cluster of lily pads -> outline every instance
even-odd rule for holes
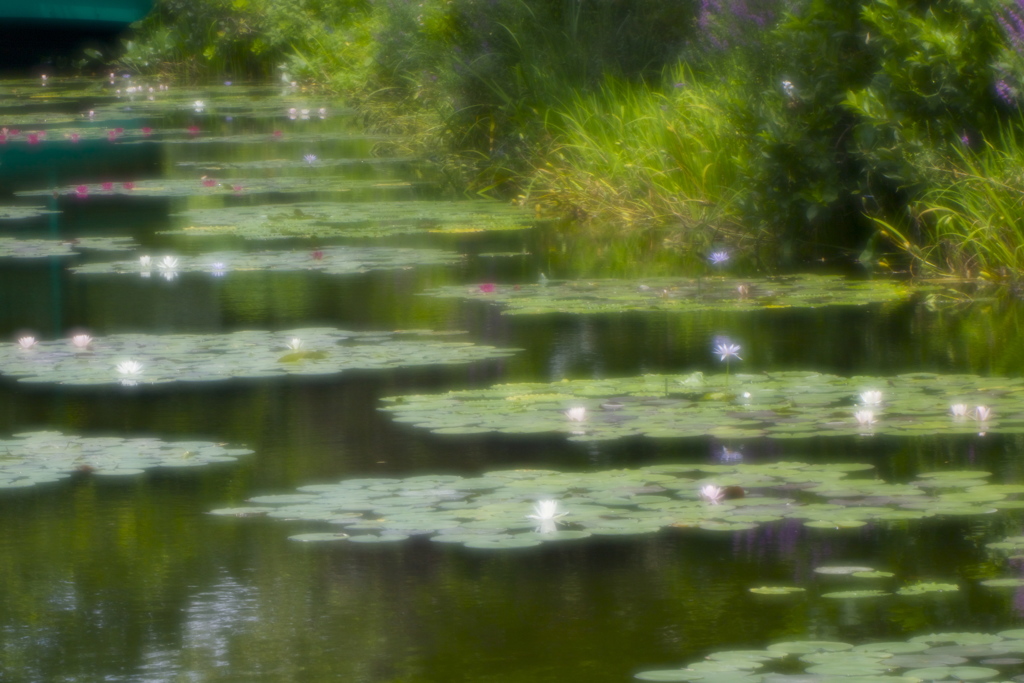
[[[501,305],[505,314],[533,314],[556,313],[587,314],[652,311],[691,312],[707,310],[743,311],[779,308],[808,308],[839,305],[854,305],[907,300],[921,288],[910,283],[891,280],[873,280],[853,281],[840,276],[803,274],[743,280],[723,277],[695,278],[655,278],[640,280],[606,279],[562,281],[546,280],[540,283],[512,286],[443,286],[423,292],[429,296],[478,300]]]
[[[21,220],[43,216],[48,214],[59,213],[59,211],[49,209],[39,206],[23,206],[9,205],[7,206],[0,206],[0,220]]]
[[[303,541],[395,542],[420,534],[434,541],[488,549],[519,548],[596,536],[629,536],[654,533],[666,528],[694,527],[714,531],[740,531],[783,520],[798,520],[807,527],[822,529],[851,529],[873,522],[914,520],[935,516],[986,515],[1002,509],[1024,509],[1024,485],[989,484],[987,471],[930,472],[909,483],[887,483],[874,478],[847,478],[850,473],[871,471],[871,465],[783,462],[765,465],[665,465],[582,473],[545,470],[509,470],[489,472],[477,477],[431,475],[400,478],[351,479],[332,484],[302,486],[294,493],[251,497],[249,506],[215,510],[215,514],[244,516],[262,514],[275,518],[335,524],[341,531],[303,533],[291,538]],[[708,487],[722,487],[739,495],[717,500],[701,494]]]
[[[0,489],[23,488],[66,478],[77,472],[106,476],[123,476],[139,474],[150,468],[188,468],[233,461],[240,456],[253,453],[250,449],[203,441],[189,441],[169,442],[154,438],[92,437],[65,434],[55,431],[39,431],[17,434],[10,438],[0,439]]]
[[[0,236],[0,258],[37,258],[71,256],[76,255],[78,250],[83,249],[109,251],[126,251],[134,249],[138,246],[131,238],[113,237],[84,237],[66,240],[24,239]]]
[[[329,328],[307,328],[282,332],[244,331],[225,334],[174,334],[170,335],[124,334],[88,338],[82,344],[73,340],[32,341],[0,346],[0,374],[18,378],[21,382],[96,385],[124,383],[149,384],[222,381],[234,378],[263,378],[287,375],[328,375],[354,369],[371,369],[431,365],[460,364],[508,356],[517,350],[440,340],[438,334],[426,331],[376,332],[353,332]]]
[[[919,683],[923,681],[1002,681],[1017,680],[1024,669],[1024,629],[1013,629],[994,634],[962,632],[937,633],[915,636],[904,642],[872,642],[859,644],[831,641],[788,641],[771,644],[762,650],[729,650],[712,653],[703,659],[675,669],[648,670],[637,673],[634,678],[644,681],[722,683],[800,683],[838,681],[845,683]]]
[[[843,377],[813,372],[792,371],[755,374],[722,374],[650,375],[613,379],[504,384],[486,388],[425,395],[410,395],[386,398],[382,409],[392,413],[396,421],[426,428],[440,434],[473,434],[493,432],[512,434],[563,432],[578,441],[606,440],[632,436],[745,438],[769,436],[775,438],[876,434],[903,435],[997,433],[1024,433],[1024,378],[1008,378],[916,373],[885,377]]]
[[[445,250],[424,248],[400,248],[336,246],[310,251],[211,252],[196,256],[170,256],[154,259],[147,255],[135,260],[96,262],[73,267],[70,271],[81,274],[124,274],[149,276],[154,270],[170,278],[182,272],[202,272],[222,275],[229,271],[316,271],[328,274],[347,274],[367,272],[373,270],[406,269],[415,266],[451,265],[459,262],[462,257],[457,253]]]
[[[339,236],[378,237],[420,232],[454,233],[525,229],[532,225],[532,218],[525,212],[512,206],[488,201],[430,201],[410,200],[399,202],[305,203],[196,209],[174,214],[191,225],[163,233],[193,235],[231,235],[249,239],[262,240],[298,237],[330,237]]]
[[[158,197],[189,197],[206,195],[243,193],[247,195],[273,193],[330,192],[349,192],[353,190],[376,189],[385,190],[410,189],[417,183],[401,180],[354,179],[342,177],[319,176],[313,177],[280,176],[267,178],[234,178],[223,180],[214,178],[141,180],[124,185],[112,184],[107,188],[100,185],[89,186],[80,184],[53,189],[18,191],[15,195],[30,197],[51,195],[55,192],[80,198],[95,194],[102,196],[108,195]]]
[[[876,589],[861,589],[833,591],[822,593],[821,597],[827,599],[855,599],[878,598],[895,595],[907,597],[911,597],[929,594],[959,592],[959,585],[955,583],[919,580],[902,586],[893,591]],[[822,566],[814,569],[816,574],[828,576],[839,576],[855,580],[875,582],[889,580],[895,577],[894,573],[861,566]],[[806,588],[794,586],[761,586],[748,589],[751,593],[770,596],[797,595],[806,592]]]

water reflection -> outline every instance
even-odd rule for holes
[[[144,434],[245,443],[257,452],[232,465],[111,480],[78,472],[72,480],[0,495],[0,613],[0,679],[16,681],[405,681],[623,681],[637,670],[675,665],[721,647],[759,648],[776,639],[896,639],[926,631],[1000,630],[1024,618],[1024,590],[981,587],[981,578],[1024,575],[1020,559],[1005,565],[985,544],[1024,531],[1020,511],[817,530],[792,519],[736,533],[673,528],[648,538],[604,539],[492,555],[417,539],[391,547],[298,544],[286,536],[310,530],[300,523],[208,516],[204,511],[238,504],[253,496],[349,477],[386,477],[530,467],[574,471],[664,463],[868,462],[887,481],[911,481],[921,472],[940,469],[987,470],[1001,483],[1024,482],[1024,437],[999,435],[906,439],[878,436],[777,441],[643,440],[578,444],[547,436],[445,436],[397,423],[376,410],[380,397],[522,381],[721,369],[709,350],[716,335],[742,341],[743,359],[733,372],[795,369],[870,376],[916,371],[1019,375],[1023,307],[1010,295],[952,304],[923,301],[852,308],[735,313],[506,316],[488,305],[418,296],[427,289],[449,284],[522,283],[548,278],[676,274],[689,257],[662,250],[654,235],[604,241],[573,227],[546,226],[524,233],[407,236],[384,244],[448,248],[472,255],[461,265],[352,275],[243,272],[219,261],[200,274],[153,267],[159,278],[68,275],[61,260],[0,263],[0,338],[62,338],[78,327],[96,335],[124,332],[200,332],[328,326],[362,330],[424,328],[466,331],[469,340],[524,349],[512,358],[460,367],[406,370],[134,391],[22,385],[0,378],[0,429],[8,433],[43,427],[90,434]],[[294,121],[281,101],[257,116],[232,109],[230,121],[212,113],[216,97],[203,95],[203,112],[190,107],[151,119],[135,113],[117,126],[150,128],[136,145],[84,139],[4,147],[0,188],[11,189],[215,174],[232,183],[231,164],[318,156],[312,165],[245,173],[331,174],[364,179],[431,178],[419,163],[373,157],[376,141],[362,134],[317,145],[288,141],[304,125],[311,131],[357,130],[343,115],[315,116],[316,105],[297,103]],[[244,194],[169,200],[90,194],[47,201],[64,212],[1,226],[6,233],[64,238],[87,235],[131,235],[151,254],[194,254],[212,249],[262,249],[239,241],[156,235],[172,226],[171,211],[254,202]],[[892,590],[919,579],[957,583],[959,592],[858,602],[822,598],[824,593],[869,585]],[[159,142],[192,125],[198,138],[242,132],[262,136],[267,144]],[[827,564],[868,566],[895,574],[890,580],[835,577],[814,572]],[[748,589],[765,585],[803,585],[806,594],[760,597]],[[297,239],[285,245],[314,253],[325,244]],[[381,194],[360,189],[346,199],[366,202]],[[515,258],[481,258],[487,252],[522,252]],[[440,196],[437,188],[422,188],[409,196]],[[366,160],[327,168],[326,159]],[[85,112],[109,101],[81,102]]]

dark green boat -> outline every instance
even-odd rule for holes
[[[50,23],[62,28],[77,24],[85,28],[97,25],[103,28],[125,27],[129,24],[144,17],[152,9],[153,0],[0,0],[0,21],[5,23],[9,20],[24,22],[33,21],[44,25]]]
[[[145,17],[152,8],[154,0],[0,0],[0,70],[24,69],[63,54],[72,54],[84,44],[94,43],[101,44],[111,41],[132,23]]]

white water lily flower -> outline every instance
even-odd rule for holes
[[[29,349],[33,347],[37,344],[37,340],[31,336],[26,336],[18,339],[17,341],[21,349]]]
[[[708,258],[711,264],[715,265],[726,262],[731,258],[730,254],[726,251],[717,251],[711,253]]]
[[[551,499],[537,501],[534,506],[532,514],[525,515],[526,517],[541,522],[557,520],[568,513],[559,511],[559,504],[557,500]]]
[[[212,269],[211,274],[216,277],[221,277],[225,275],[226,271],[226,265],[222,262],[215,262],[211,265]]]
[[[991,409],[985,406],[978,405],[975,409],[975,416],[977,420],[981,421],[985,421],[990,417],[992,413]]]
[[[874,418],[874,412],[870,410],[859,410],[854,413],[854,416],[860,426],[869,426],[877,422]]]
[[[728,343],[722,343],[716,345],[714,348],[714,353],[720,355],[720,361],[724,361],[730,357],[735,357],[739,360],[743,359],[737,355],[741,348],[739,345]]]
[[[83,349],[88,347],[88,346],[92,341],[92,336],[85,334],[77,334],[79,335],[74,335],[71,339],[73,345],[77,348]]]
[[[699,491],[699,496],[707,502],[716,505],[724,498],[724,489],[712,484],[708,484],[701,487]]]
[[[178,265],[178,259],[169,255],[164,257],[158,264],[159,268],[170,270],[176,269]]]
[[[201,100],[196,100],[193,105],[196,112],[199,113],[203,111],[205,107],[205,103]]]
[[[296,337],[291,339],[289,343],[286,344],[287,348],[288,348],[294,351],[298,351],[302,348],[303,344],[302,340]]]
[[[586,408],[582,406],[574,406],[565,411],[565,414],[570,421],[581,422],[585,420],[586,416]]]
[[[310,165],[311,165],[317,161],[317,156],[314,154],[307,154],[302,158]]]
[[[149,268],[151,264],[151,257],[147,255],[142,255],[139,260],[141,267],[145,268]]]
[[[869,390],[860,394],[860,399],[864,405],[879,405],[882,401],[882,392],[877,390]]]
[[[120,362],[116,367],[117,372],[123,375],[130,376],[136,376],[142,373],[143,368],[143,364],[137,361],[131,360]]]
[[[951,404],[950,411],[953,417],[962,417],[966,416],[968,412],[968,408],[966,404]]]

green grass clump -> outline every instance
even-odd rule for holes
[[[947,160],[939,166],[925,169],[931,174],[931,180],[916,200],[909,204],[906,219],[900,222],[875,218],[876,222],[887,235],[912,258],[916,266],[924,273],[1004,281],[1019,281],[1024,270],[1024,144],[1018,124],[1006,128],[997,143],[984,142],[976,152],[965,145],[952,149]]]
[[[543,201],[604,221],[615,221],[627,228],[653,224],[673,227],[673,237],[690,241],[698,238],[706,243],[725,237],[733,240],[743,236],[737,199],[745,142],[731,123],[718,91],[692,78],[683,68],[674,69],[662,88],[612,79],[595,91],[574,93],[563,105],[554,108],[547,120],[553,144],[535,169],[528,198]]]

